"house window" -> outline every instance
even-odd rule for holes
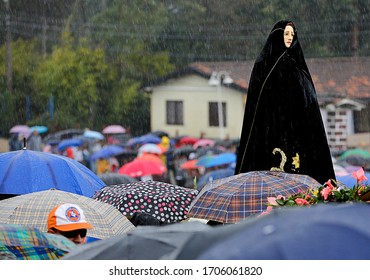
[[[219,127],[220,125],[219,119],[218,104],[220,103],[216,102],[209,102],[209,126],[214,126]],[[224,102],[222,102],[222,108],[223,122],[223,126],[225,127],[227,126],[226,111],[226,103]]]
[[[183,102],[181,101],[166,101],[166,114],[167,124],[170,125],[183,125]]]

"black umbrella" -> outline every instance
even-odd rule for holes
[[[191,236],[196,232],[206,231],[210,229],[210,226],[197,222],[185,222],[162,226],[138,226],[135,231],[115,237],[103,240],[100,240],[78,248],[67,255],[64,259],[69,260],[85,260],[89,259],[98,260],[148,260],[173,259],[178,253],[178,252],[187,241],[191,240]]]
[[[117,185],[106,186],[94,194],[93,198],[100,201],[107,203],[115,207],[126,216],[132,216],[136,212],[145,212],[156,218],[163,223],[170,223],[179,222],[186,219],[190,204],[199,192],[196,190],[187,188],[162,182],[148,180],[150,181],[140,181],[133,183]]]
[[[107,186],[111,185],[124,184],[136,182],[139,180],[137,179],[123,174],[113,173],[102,173],[104,174],[99,174],[98,176]]]
[[[322,204],[310,207],[294,207],[275,209],[267,215],[255,217],[234,225],[217,226],[213,231],[205,233],[195,233],[190,241],[185,244],[176,259],[218,259],[229,260],[233,259],[254,260],[370,260],[370,251],[366,249],[370,244],[370,225],[368,221],[370,214],[370,207],[362,203],[339,204]]]

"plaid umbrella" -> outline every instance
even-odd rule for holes
[[[116,209],[112,206],[87,197],[67,192],[51,189],[51,190],[36,192],[10,198],[0,201],[0,223],[11,224],[16,224],[33,227],[45,232],[47,231],[47,221],[48,215],[54,206],[64,203],[73,203],[79,205],[83,210],[87,220],[94,228],[88,231],[87,236],[102,239],[121,234],[135,229],[131,222]]]
[[[47,260],[58,259],[62,257],[67,253],[75,249],[77,245],[76,245],[71,241],[60,235],[45,233],[35,228],[20,226],[21,225],[0,224],[0,259],[35,260]]]
[[[272,171],[252,171],[212,181],[206,184],[199,193],[190,206],[189,212],[187,216],[197,218],[211,220],[223,223],[235,223],[244,219],[251,215],[260,213],[267,209],[267,197],[275,197],[278,195],[288,196],[297,192],[307,190],[308,187],[317,188],[321,186],[316,180],[306,175],[294,174]]]
[[[185,219],[191,202],[197,195],[199,191],[162,182],[154,181],[138,181],[140,182],[118,185],[107,186],[98,191],[93,197],[98,200],[112,205],[125,215],[131,216],[136,212],[146,212],[165,223],[169,223],[178,222]]]

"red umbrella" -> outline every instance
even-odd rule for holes
[[[180,146],[185,145],[192,145],[198,141],[199,139],[199,138],[187,136],[185,136],[181,138],[178,142],[178,143]]]
[[[162,162],[158,161],[151,160],[139,158],[136,158],[136,159],[130,162],[123,165],[118,171],[119,174],[125,174],[130,176],[131,177],[140,177],[150,175],[161,175],[167,171],[166,167],[164,166]]]
[[[180,168],[183,169],[196,169],[200,167],[198,166],[196,166],[197,161],[199,160],[196,159],[192,159],[194,160],[189,160],[185,162],[182,164],[181,164]]]
[[[203,147],[213,147],[215,145],[215,141],[210,139],[199,139],[198,141],[193,144],[193,148],[195,149]]]

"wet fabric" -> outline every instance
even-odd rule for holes
[[[286,49],[283,37],[284,29],[288,22],[284,20],[277,23],[273,28],[269,35],[266,43],[255,63],[251,76],[247,95],[247,99],[237,159],[235,174],[257,170],[265,170],[278,169],[286,172],[309,175],[321,183],[325,182],[329,179],[335,179],[331,156],[312,78],[307,67],[297,35],[297,31],[294,27],[295,34],[291,46]]]

